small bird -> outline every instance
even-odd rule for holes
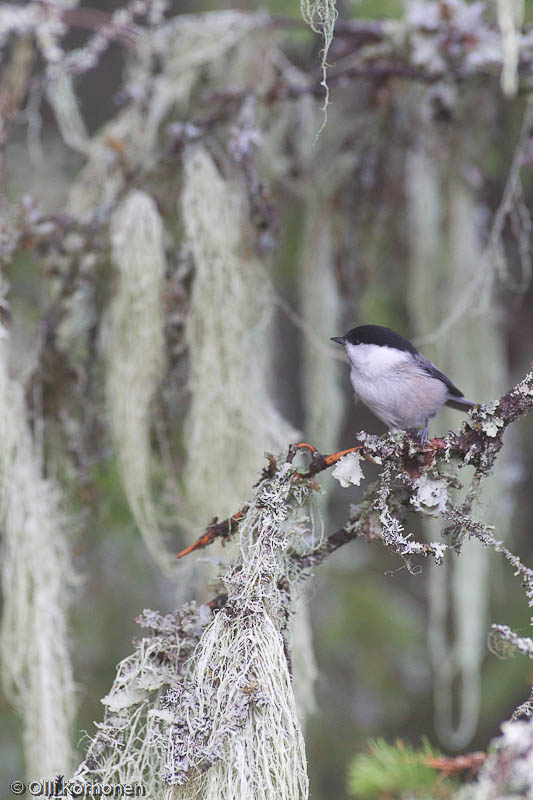
[[[465,412],[477,404],[466,399],[461,391],[431,362],[422,355],[411,342],[387,327],[376,325],[363,325],[352,329],[344,335],[331,340],[343,345],[351,364],[350,378],[356,396],[392,431],[402,430],[417,431],[422,442],[427,442],[429,421],[446,405]]]

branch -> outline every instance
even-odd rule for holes
[[[393,505],[395,513],[403,515],[413,510],[413,499],[423,475],[453,461],[460,466],[468,463],[478,469],[474,480],[479,481],[479,473],[488,474],[503,443],[503,434],[507,426],[523,415],[533,410],[533,370],[525,378],[493,404],[475,406],[458,433],[451,432],[445,439],[437,438],[421,444],[407,434],[400,437],[386,434],[380,437],[358,433],[359,445],[327,455],[322,454],[313,446],[305,442],[290,445],[285,463],[292,464],[298,452],[308,452],[312,458],[306,472],[295,471],[292,480],[310,482],[315,475],[335,465],[342,458],[351,453],[359,453],[362,458],[384,465],[385,469],[381,479],[371,485],[343,527],[330,534],[319,546],[304,553],[292,554],[291,560],[297,570],[305,570],[316,566],[341,547],[356,538],[362,537],[369,541],[383,537],[380,528],[384,507],[380,500],[384,484],[394,478],[408,488],[402,493],[387,493],[386,502]],[[178,559],[209,545],[218,538],[228,539],[236,532],[249,506],[245,506],[241,511],[220,523],[215,519],[198,540],[177,555]],[[452,521],[456,529],[464,529],[502,553],[502,549],[484,527],[468,517],[469,508],[458,509],[452,504],[442,513],[443,518]],[[401,556],[413,554],[430,555],[439,561],[446,546],[414,542],[406,536],[385,538],[385,543]],[[269,454],[269,462],[259,482],[275,475],[279,467],[274,457]],[[511,554],[506,551],[504,555],[509,561]],[[220,598],[213,602],[220,606]]]
[[[193,543],[178,553],[176,557],[180,559],[194,551],[205,548],[219,538],[226,542],[237,530],[248,509],[248,504],[231,517],[219,522],[216,516],[208,526],[206,532]],[[286,461],[291,464],[298,451],[306,450],[311,453],[312,459],[307,474],[295,473],[297,477],[304,478],[309,477],[328,468],[336,463],[346,454],[360,450],[359,446],[340,451],[330,455],[324,455],[311,445],[304,443],[290,445]],[[263,472],[262,478],[267,477],[272,477],[278,467],[274,455],[268,454],[269,465]]]
[[[428,482],[445,492],[445,502],[431,512],[462,527],[485,544],[502,553],[524,583],[530,602],[533,606],[533,570],[529,570],[493,537],[489,527],[470,518],[470,499],[459,508],[448,499],[447,490],[458,485],[449,468],[476,462],[476,482],[489,473],[506,427],[522,415],[533,410],[533,372],[493,404],[474,408],[458,433],[423,444],[404,433],[375,436],[360,432],[358,445],[326,456],[304,441],[290,446],[284,458],[270,456],[248,504],[227,520],[211,523],[203,537],[187,551],[202,547],[217,537],[226,538],[241,529],[240,551],[221,578],[225,591],[201,606],[189,603],[166,617],[146,610],[139,621],[153,631],[137,645],[135,653],[122,662],[107,701],[106,717],[76,778],[109,778],[112,769],[119,769],[126,747],[118,746],[139,727],[139,720],[155,714],[173,754],[165,780],[178,787],[222,758],[219,741],[235,742],[234,733],[241,731],[243,718],[260,726],[262,718],[254,711],[267,695],[263,693],[264,680],[256,676],[271,656],[265,631],[276,630],[284,641],[297,583],[312,576],[311,569],[353,538],[378,539],[407,562],[411,554],[432,555],[438,562],[447,546],[441,543],[419,543],[403,531],[402,519],[409,511],[420,510]],[[344,458],[369,458],[383,465],[378,479],[371,485],[343,528],[335,531],[317,546],[309,541],[310,514],[308,504],[312,491],[318,487],[314,476]],[[477,754],[460,759],[435,761],[433,766],[449,773],[479,766],[482,757]],[[507,626],[495,626],[493,633],[524,652],[533,652],[533,639],[517,638]],[[306,470],[294,464],[297,454],[307,452],[311,458]],[[119,703],[126,707],[118,728],[114,707]],[[531,714],[531,698],[516,712]],[[150,688],[146,687],[146,664],[152,670]],[[279,661],[275,660],[267,668],[269,680]],[[217,741],[217,752],[211,750],[211,742]],[[289,651],[284,647],[285,659],[289,662]]]
[[[207,527],[205,533],[193,543],[176,555],[179,560],[195,550],[202,549],[212,543],[218,538],[222,538],[223,542],[228,540],[231,536],[238,528],[240,522],[244,517],[249,506],[245,505],[242,510],[238,511],[231,517],[218,523],[218,518],[214,517],[212,521]]]

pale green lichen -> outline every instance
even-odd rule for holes
[[[191,604],[165,617],[146,610],[139,621],[154,632],[137,643],[134,654],[120,663],[114,685],[104,700],[107,715],[74,779],[142,783],[150,796],[170,800],[306,800],[308,793],[304,739],[297,715],[287,653],[287,623],[294,610],[293,595],[298,575],[291,555],[314,547],[308,499],[313,487],[294,480],[295,466],[285,461],[272,478],[263,478],[238,529],[239,555],[221,577],[228,597],[215,616],[208,607]]]
[[[137,621],[142,627],[149,629],[149,633],[137,640],[134,652],[119,663],[112,687],[103,700],[106,709],[104,721],[96,724],[97,731],[88,749],[86,757],[74,774],[73,780],[86,783],[93,781],[100,783],[138,783],[144,786],[147,797],[168,798],[169,786],[165,779],[164,766],[167,760],[172,726],[176,721],[177,707],[182,700],[182,714],[191,712],[186,703],[192,665],[191,657],[206,627],[213,617],[209,607],[188,603],[180,609],[165,616],[150,610],[145,610]]]
[[[533,372],[530,372],[518,385],[515,389],[513,395],[515,392],[524,396],[529,397],[533,396]]]
[[[186,497],[191,517],[204,523],[215,514],[228,517],[244,502],[249,492],[251,478],[260,468],[264,451],[277,451],[300,437],[277,410],[268,392],[272,330],[270,326],[274,298],[265,267],[250,244],[251,232],[246,195],[237,178],[229,179],[222,175],[208,149],[203,145],[189,146],[184,152],[184,181],[179,210],[183,217],[187,244],[194,264],[194,278],[186,327],[190,364],[189,384],[191,400],[185,424],[186,436]]]
[[[359,486],[364,477],[361,466],[362,456],[358,453],[350,453],[340,458],[332,472],[332,477],[339,481],[341,487],[346,488],[352,485]]]
[[[501,84],[503,92],[509,97],[514,97],[518,89],[518,70],[520,55],[520,41],[525,9],[524,0],[497,0],[498,22],[501,35],[502,61]]]
[[[502,419],[497,417],[493,417],[492,419],[481,423],[481,429],[485,432],[487,436],[494,438],[498,435],[499,429],[503,428],[504,422]]]
[[[109,422],[121,478],[130,508],[148,549],[154,559],[167,574],[173,571],[174,561],[166,551],[152,499],[150,480],[150,434],[151,406],[164,373],[165,361],[164,322],[162,289],[166,266],[162,221],[153,198],[143,192],[134,189],[125,198],[113,215],[111,226],[112,261],[116,276],[114,293],[109,312],[108,323],[102,334],[106,363],[106,394]]]
[[[3,535],[2,564],[3,611],[0,646],[4,694],[15,706],[21,717],[24,736],[26,775],[35,779],[67,771],[72,763],[71,724],[75,709],[75,691],[68,643],[68,613],[74,578],[67,537],[71,523],[65,512],[64,501],[59,486],[49,478],[45,480],[40,443],[27,424],[28,411],[25,398],[25,387],[11,377],[8,366],[10,339],[7,329],[0,322],[0,515],[0,527]],[[0,294],[2,305],[6,301],[1,283]],[[33,421],[37,430],[43,421],[38,418]]]
[[[445,511],[449,496],[449,482],[444,478],[433,478],[425,471],[414,483],[416,492],[411,498],[411,503],[416,510],[433,516],[437,516]]]
[[[324,213],[324,206],[329,200],[318,194],[314,185],[306,205],[306,228],[299,275],[299,287],[302,317],[306,324],[302,338],[305,417],[305,432],[307,439],[323,452],[332,452],[336,444],[344,417],[344,400],[339,379],[340,363],[331,356],[328,350],[317,348],[322,341],[327,342],[331,331],[341,328],[341,293],[335,274],[335,242],[333,229],[334,215]],[[328,386],[328,392],[316,392],[317,386]]]
[[[474,429],[479,428],[490,438],[495,438],[498,434],[505,424],[503,419],[496,414],[498,407],[498,401],[482,405],[477,409],[475,421],[469,423]]]

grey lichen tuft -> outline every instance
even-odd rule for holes
[[[135,190],[129,193],[113,215],[111,229],[112,259],[116,274],[115,288],[107,327],[102,338],[106,363],[106,395],[110,427],[121,477],[129,505],[149,552],[165,573],[170,573],[174,562],[166,552],[151,495],[150,476],[150,432],[151,406],[164,372],[165,354],[162,288],[166,266],[162,221],[153,198],[143,192]]]
[[[309,491],[297,486],[292,465],[285,463],[273,478],[261,481],[251,505],[239,527],[240,556],[222,578],[228,598],[203,635],[195,654],[192,681],[185,698],[190,709],[187,729],[175,724],[169,755],[168,772],[170,782],[178,786],[186,782],[182,790],[176,790],[173,798],[194,798],[228,800],[235,798],[279,798],[283,800],[303,800],[308,794],[304,740],[297,715],[286,650],[287,623],[291,613],[291,565],[289,552],[301,550],[305,545],[310,524],[306,503]]]
[[[190,367],[189,382],[191,401],[186,420],[186,456],[185,479],[186,497],[192,518],[204,520],[214,514],[228,516],[247,498],[251,478],[260,467],[264,451],[277,451],[300,436],[277,410],[269,395],[268,380],[272,332],[269,325],[273,310],[273,294],[264,265],[250,244],[249,210],[243,188],[237,176],[224,177],[204,144],[187,146],[184,153],[184,182],[180,203],[187,243],[194,265],[194,279],[186,328]]]
[[[533,742],[533,721],[515,721],[503,723],[501,727],[502,735],[491,742],[491,752],[482,768],[477,782],[466,787],[458,793],[457,800],[488,800],[493,797],[502,800],[514,800],[518,798],[531,798],[533,794],[533,775],[532,764]]]
[[[186,696],[186,688],[190,679],[189,663],[203,631],[211,619],[212,613],[209,607],[190,603],[166,616],[146,609],[136,622],[151,632],[137,642],[134,652],[118,665],[116,677],[110,691],[103,700],[106,711],[103,722],[97,725],[97,732],[88,749],[86,756],[73,777],[76,782],[137,783],[144,785],[147,795],[153,797],[163,797],[168,790],[163,770],[175,717],[170,707]],[[187,702],[181,702],[181,708],[184,718],[189,712]]]
[[[324,102],[322,108],[324,115],[323,122],[318,132],[317,137],[319,136],[327,121],[327,109],[329,102],[329,88],[327,82],[327,59],[329,50],[333,40],[334,28],[338,13],[336,6],[336,0],[300,0],[300,6],[302,15],[304,19],[314,32],[322,34],[324,44],[321,55],[322,80],[321,84],[324,88],[325,92]]]
[[[292,588],[299,574],[291,555],[314,546],[307,500],[313,488],[300,480],[292,463],[284,462],[271,477],[263,476],[239,528],[239,555],[221,578],[225,591],[217,614],[208,606],[188,605],[167,617],[146,610],[138,621],[153,632],[137,643],[134,653],[120,664],[113,687],[103,701],[107,714],[76,775],[75,780],[143,783],[150,796],[183,800],[232,800],[236,797],[250,799],[306,800],[308,793],[305,747],[292,688],[286,630],[293,611]]]
[[[52,479],[45,479],[41,447],[27,422],[28,412],[23,385],[12,378],[8,367],[10,338],[7,328],[0,322],[0,514],[0,526],[3,536],[1,573],[3,598],[3,612],[0,643],[4,692],[20,713],[24,732],[26,771],[31,778],[67,771],[72,764],[71,725],[75,710],[75,692],[68,637],[68,615],[73,586],[75,582],[67,536],[71,523],[65,511],[65,500],[59,487]],[[0,288],[0,301],[5,309],[5,286],[3,282]],[[38,418],[34,424],[37,429],[42,421]]]

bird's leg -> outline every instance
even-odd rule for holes
[[[428,435],[429,417],[425,421],[424,427],[422,429],[416,428],[412,428],[406,430],[413,439],[421,444],[426,444],[428,441]]]

